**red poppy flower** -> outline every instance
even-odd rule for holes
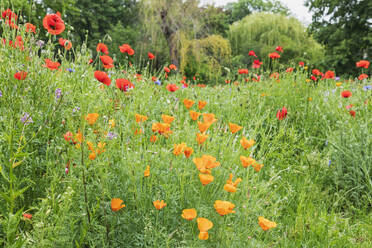
[[[282,53],[284,52],[282,47],[281,46],[277,46],[275,50]]]
[[[31,219],[32,218],[32,214],[26,213],[25,214],[24,212],[23,217],[27,219]]]
[[[67,50],[70,50],[72,47],[72,43],[68,40],[61,38],[59,40],[59,44]]]
[[[50,34],[55,35],[61,34],[65,29],[65,25],[63,20],[61,19],[61,15],[58,11],[56,14],[49,14],[44,17],[43,21],[43,25],[44,27]]]
[[[341,95],[343,98],[348,98],[352,96],[352,93],[349,91],[343,91],[342,90]]]
[[[177,85],[173,84],[168,84],[166,87],[167,90],[171,92],[174,92],[178,90],[179,88]]]
[[[248,55],[251,56],[257,57],[254,51],[252,50],[250,51],[249,51]]]
[[[26,32],[31,33],[29,32],[33,32],[35,35],[36,31],[36,26],[30,23],[26,23],[25,25],[26,29]]]
[[[107,55],[103,55],[105,56],[100,56],[101,61],[103,64],[104,68],[109,69],[109,68],[113,68],[114,67],[113,63],[113,59],[109,56]]]
[[[124,45],[120,46],[119,47],[121,53],[126,53],[131,56],[134,55],[134,51],[129,44],[122,44]]]
[[[111,84],[111,80],[105,72],[101,71],[95,71],[94,73],[94,77],[100,82],[108,86]]]
[[[17,36],[16,39],[15,43],[14,43],[13,47],[18,47],[22,52],[24,49],[24,44],[23,40],[21,36]]]
[[[248,74],[248,69],[238,69],[238,73],[241,74]]]
[[[304,62],[302,61],[300,61],[299,64],[300,67],[303,67],[304,66]]]
[[[155,56],[153,53],[149,52],[148,53],[148,57],[151,61],[152,60],[156,57]]]
[[[173,64],[170,64],[169,67],[169,69],[173,70],[177,70],[177,66]]]
[[[51,70],[57,70],[60,65],[60,63],[58,62],[54,62],[49,59],[46,59],[44,60],[46,64],[42,66],[48,68]]]
[[[15,21],[17,20],[18,16],[13,12],[9,9],[8,9],[2,12],[2,18],[3,18],[8,21],[10,22]]]
[[[331,71],[327,71],[324,76],[324,78],[329,79],[334,79],[335,77],[335,72]]]
[[[283,107],[282,110],[278,110],[277,114],[276,115],[276,116],[278,120],[282,120],[286,118],[287,116],[287,111],[286,107]]]
[[[354,110],[350,110],[349,113],[352,117],[355,117],[356,113]]]
[[[286,72],[289,73],[293,72],[293,69],[295,68],[290,67],[286,69]]]
[[[105,54],[108,54],[109,53],[108,48],[104,43],[98,43],[96,49],[97,52],[101,52]]]
[[[269,56],[271,59],[279,59],[281,57],[278,53],[274,52],[272,53],[270,53]]]
[[[367,74],[361,74],[358,78],[359,80],[363,80],[369,77],[368,76]]]
[[[27,72],[23,71],[19,71],[21,72],[18,72],[14,74],[14,78],[18,79],[19,80],[24,80],[26,78],[27,74]]]
[[[324,74],[317,69],[313,69],[312,72],[313,75],[316,76],[321,76]]]
[[[260,67],[262,64],[263,63],[258,60],[254,60],[253,65],[252,63],[252,68],[259,69],[257,68],[261,68]]]
[[[167,73],[170,73],[170,68],[166,67],[164,67],[164,71]]]
[[[89,59],[88,64],[92,64],[93,63],[93,59]]]
[[[370,62],[366,60],[361,60],[355,64],[357,65],[355,66],[364,68],[368,69],[368,68],[370,64]]]
[[[134,88],[135,87],[134,84],[132,84],[129,80],[125,79],[118,78],[120,79],[116,79],[116,83],[117,89],[118,87],[121,91],[126,92],[130,89]]]
[[[316,77],[312,75],[310,78],[314,81],[317,81],[317,78]]]

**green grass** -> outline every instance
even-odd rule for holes
[[[151,81],[152,74],[147,69],[118,65],[111,75],[112,79],[127,78],[136,84],[135,89],[125,93],[116,89],[114,79],[110,87],[100,88],[101,84],[93,76],[94,66],[87,64],[90,53],[83,48],[73,51],[75,60],[68,59],[63,50],[53,58],[54,45],[49,44],[41,52],[32,42],[32,36],[21,33],[25,41],[25,52],[6,46],[0,46],[0,140],[1,189],[0,204],[0,245],[11,247],[283,247],[372,247],[371,186],[371,91],[362,90],[371,81],[344,83],[338,88],[334,80],[323,80],[316,85],[306,81],[307,73],[300,70],[292,74],[281,73],[280,82],[266,78],[260,82],[242,82],[238,85],[222,85],[181,89],[173,93],[166,91],[165,84],[180,82],[181,74],[172,75],[159,87]],[[201,148],[195,139],[198,128],[181,101],[186,98],[196,101],[205,99],[208,103],[201,112],[215,114],[218,120],[207,132],[209,138]],[[213,169],[214,182],[202,187],[192,158],[208,154],[217,158],[221,166]],[[199,240],[196,220],[189,222],[181,218],[182,209],[196,208],[199,217],[206,217],[214,223],[208,240]],[[161,121],[161,114],[173,115],[175,119],[171,126],[172,134],[167,138],[160,136],[156,143],[150,143],[152,123]],[[226,200],[235,204],[236,213],[221,217],[212,206],[216,200]],[[63,135],[68,131],[75,133],[80,129],[84,136],[83,150],[65,142]],[[238,157],[242,155],[250,155],[265,165],[259,173],[250,168],[243,168]],[[91,141],[95,146],[99,141],[106,142],[105,152],[92,161],[88,159],[89,152],[85,141]],[[243,179],[236,193],[227,193],[222,189],[230,173]],[[173,145],[182,142],[194,148],[194,152],[190,158],[172,155]],[[61,71],[51,71],[43,66],[43,58],[61,59]],[[277,227],[264,232],[258,224],[258,215],[277,222]],[[127,206],[116,213],[110,209],[111,198],[121,198]],[[242,136],[256,140],[256,144],[250,150],[244,151],[239,142]],[[100,114],[94,126],[89,126],[84,117],[93,112]],[[280,122],[276,118],[276,112],[284,106],[288,109],[288,117]],[[240,124],[244,128],[236,134],[229,133],[228,122]],[[29,71],[25,81],[17,81],[12,75],[19,70]],[[146,115],[150,118],[140,126],[135,122],[135,113]],[[34,121],[26,126],[19,120],[26,111]],[[153,200],[164,200],[168,205],[161,210],[155,210]],[[354,119],[344,107],[353,103],[356,114]],[[350,90],[354,95],[346,100],[340,96],[342,90]],[[118,134],[116,139],[108,140],[104,133],[110,131]],[[151,165],[151,176],[146,178],[142,175],[147,165]],[[3,34],[7,39],[14,39],[14,31],[5,30]],[[54,91],[61,88],[62,97],[56,100]],[[34,215],[30,221],[21,216],[26,212]],[[134,75],[141,71],[143,80],[137,82]],[[135,128],[142,128],[144,134],[134,135]],[[108,122],[115,119],[116,127],[110,128]],[[70,161],[69,173],[65,174],[65,166]],[[75,72],[67,72],[67,68],[74,68]],[[78,106],[80,110],[72,112]]]

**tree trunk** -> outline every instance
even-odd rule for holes
[[[175,66],[179,67],[179,53],[176,38],[177,30],[173,29],[172,30],[172,26],[171,19],[170,21],[168,17],[167,19],[168,14],[168,10],[163,8],[160,12],[161,22],[162,20],[161,25],[162,31],[166,39],[169,49],[171,63],[177,65]]]

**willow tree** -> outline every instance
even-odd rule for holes
[[[312,37],[308,35],[305,28],[297,19],[278,14],[262,13],[256,13],[246,17],[240,21],[234,23],[230,26],[229,37],[232,49],[233,57],[241,63],[247,64],[249,60],[248,53],[251,49],[255,51],[260,60],[268,60],[268,54],[275,51],[276,46],[283,46],[284,52],[279,60],[285,63],[292,61],[296,61],[305,60],[317,64],[324,59],[324,52],[322,46],[315,41]]]
[[[164,47],[164,40],[168,48],[168,52],[171,63],[179,66],[180,50],[180,43],[182,35],[180,34],[186,34],[187,39],[194,37],[200,28],[200,17],[199,0],[143,0],[142,3],[142,20],[144,28],[144,43],[152,42],[152,46],[155,51]]]
[[[224,68],[229,65],[231,56],[231,50],[229,40],[226,39],[219,35],[211,35],[203,39],[183,40],[182,45],[180,70],[188,77],[192,77],[198,74],[198,78],[204,83],[212,84],[221,81],[223,75],[227,73],[227,72]]]

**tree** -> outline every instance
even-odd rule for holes
[[[196,34],[200,28],[200,17],[199,0],[143,0],[144,5],[142,9],[143,13],[142,23],[146,30],[148,36],[146,40],[150,40],[153,42],[159,43],[159,41],[154,40],[154,37],[161,40],[164,38],[167,44],[171,63],[179,66],[179,48],[182,35],[186,36],[188,38],[192,38],[196,36]],[[162,33],[162,37],[157,36],[160,31]]]
[[[262,12],[279,13],[285,15],[289,15],[290,12],[288,8],[281,3],[280,1],[274,0],[240,0],[237,2],[233,2],[226,5],[226,9],[230,14],[230,24],[234,22],[242,19],[246,16],[254,12]]]
[[[246,17],[240,21],[236,22],[230,26],[229,37],[234,58],[233,61],[236,65],[242,64],[247,65],[252,61],[248,55],[249,50],[254,50],[260,61],[269,61],[268,54],[274,52],[277,46],[282,46],[285,52],[281,54],[280,61],[284,63],[292,62],[296,62],[303,60],[309,61],[311,63],[316,63],[323,59],[323,49],[306,31],[305,27],[296,19],[292,17],[287,17],[279,14],[261,13],[256,13]]]
[[[325,45],[326,53],[326,64],[328,67],[335,68],[338,74],[355,74],[356,70],[355,63],[361,59],[372,60],[372,21],[371,17],[372,9],[372,1],[368,0],[363,0],[359,1],[353,0],[307,0],[306,5],[313,14],[313,21],[310,27],[310,31],[318,41]]]

